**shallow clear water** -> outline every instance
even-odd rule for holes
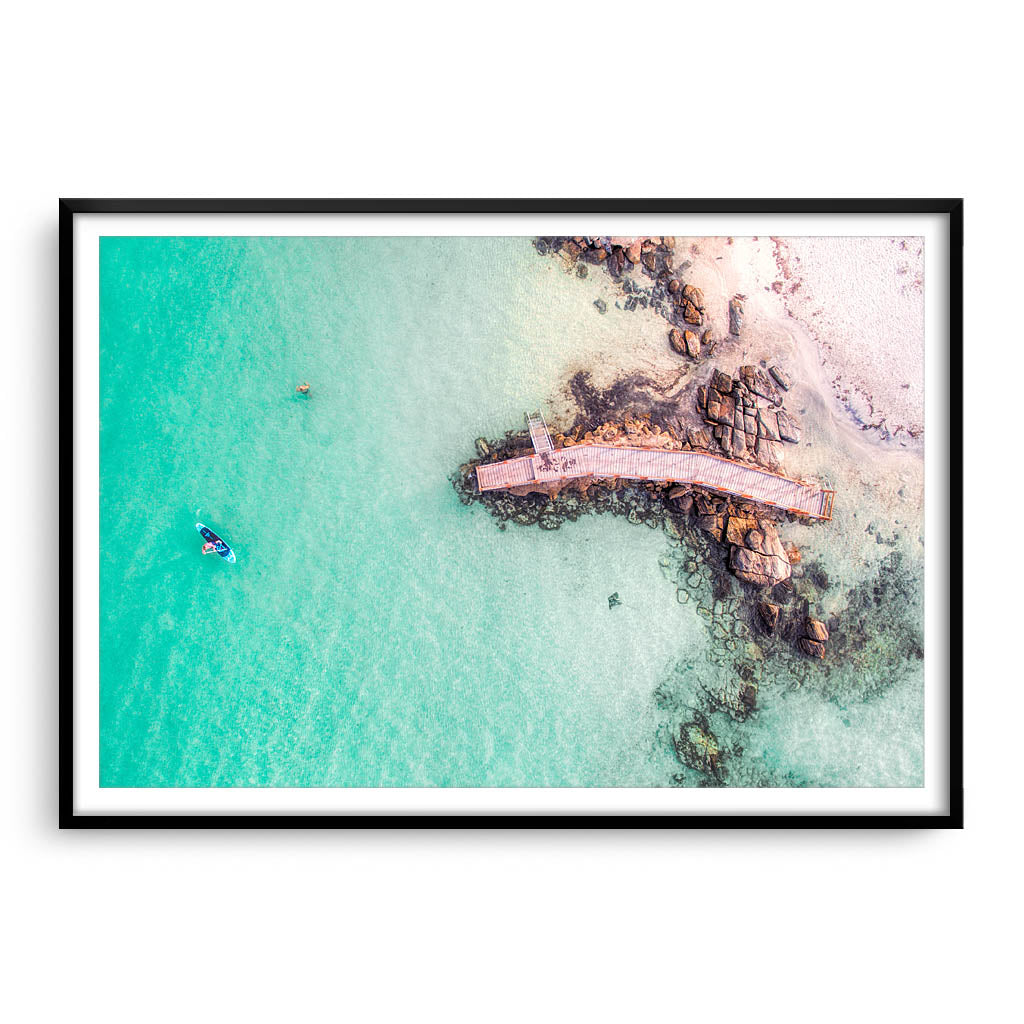
[[[111,786],[376,785],[666,785],[680,769],[668,737],[679,716],[654,700],[656,687],[707,646],[706,630],[692,607],[681,606],[659,563],[670,550],[666,534],[609,517],[587,517],[554,533],[512,526],[502,533],[482,508],[461,506],[447,477],[473,454],[472,439],[522,425],[522,410],[546,404],[569,371],[606,358],[625,321],[592,309],[601,282],[576,280],[534,252],[527,239],[106,239],[101,242],[101,784]],[[911,682],[849,709],[835,692],[781,691],[742,730],[745,784],[919,785],[920,751],[913,740],[889,757],[877,734],[910,736],[920,716],[919,683]],[[201,555],[196,519],[214,527],[237,551],[237,565]],[[303,379],[313,383],[308,400],[293,391]],[[606,598],[616,590],[624,605],[611,611]]]

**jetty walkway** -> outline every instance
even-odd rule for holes
[[[587,477],[603,479],[625,479],[683,485],[688,484],[782,509],[792,513],[816,519],[831,520],[835,492],[810,483],[786,477],[755,465],[735,461],[708,453],[584,443],[561,449],[554,449],[542,419],[529,418],[535,454],[477,467],[477,483],[482,492]]]

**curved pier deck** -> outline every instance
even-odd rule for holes
[[[788,478],[757,466],[702,452],[654,449],[585,443],[562,449],[537,450],[535,454],[477,467],[477,479],[480,490],[485,491],[587,477],[603,479],[618,478],[674,484],[691,484],[774,507],[815,519],[831,519],[835,492],[807,482]]]

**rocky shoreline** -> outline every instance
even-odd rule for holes
[[[450,476],[462,503],[482,506],[504,531],[509,525],[556,530],[587,515],[610,514],[666,534],[668,548],[659,561],[663,576],[675,586],[678,604],[692,605],[709,637],[705,650],[679,664],[654,695],[658,706],[674,721],[669,738],[684,769],[677,784],[722,785],[750,768],[738,768],[742,745],[728,739],[733,727],[759,712],[762,690],[810,687],[835,700],[846,667],[885,657],[923,658],[923,642],[887,612],[880,596],[907,592],[907,578],[894,551],[885,564],[884,580],[847,591],[843,620],[826,610],[842,604],[826,597],[830,585],[827,570],[784,538],[786,525],[798,518],[783,510],[717,494],[699,486],[582,478],[480,493],[476,485],[476,466],[533,453],[529,432],[513,429],[500,438],[477,438],[475,456]],[[684,279],[688,262],[676,262],[673,238],[537,238],[538,253],[559,257],[582,278],[598,265],[621,284],[625,311],[648,307],[668,321],[667,343],[683,361],[676,379],[656,381],[636,372],[598,388],[587,372],[576,372],[565,386],[578,412],[569,426],[551,431],[557,449],[588,443],[710,452],[782,473],[786,447],[802,442],[803,426],[784,404],[794,381],[781,365],[741,365],[732,375],[710,364],[695,372],[719,344],[710,327],[703,293]],[[743,329],[743,295],[729,300],[728,330],[735,338]],[[610,592],[606,614],[617,615],[622,598]],[[638,271],[652,282],[644,288],[631,272]]]
[[[687,603],[702,577],[695,563],[712,568],[715,579],[704,580],[718,595],[707,608],[714,614],[716,601],[729,600],[727,631],[730,636],[756,634],[790,643],[805,655],[822,661],[829,632],[836,623],[811,626],[807,622],[818,622],[805,606],[795,606],[793,578],[802,576],[801,557],[795,545],[780,538],[779,527],[798,518],[788,512],[717,494],[701,487],[587,478],[530,484],[508,490],[479,492],[475,474],[478,465],[514,458],[533,451],[529,433],[512,430],[500,439],[476,439],[477,458],[462,465],[450,478],[460,499],[466,505],[479,504],[498,521],[499,530],[510,524],[554,530],[585,515],[610,514],[626,518],[630,523],[664,531],[678,545],[685,545],[694,564],[680,584],[679,603]],[[715,443],[707,430],[684,426],[679,417],[663,416],[664,427],[653,422],[650,411],[592,424],[582,420],[566,431],[555,431],[553,438],[558,449],[588,442],[672,450],[710,450]],[[710,380],[722,387],[730,378],[715,369]],[[745,623],[742,633],[733,633],[731,619],[738,615]],[[597,406],[606,408],[609,402],[598,397]],[[817,647],[799,643],[806,638]],[[630,391],[636,397],[635,380]]]
[[[615,305],[627,312],[640,308],[651,309],[672,325],[668,333],[669,344],[674,351],[694,362],[713,356],[719,340],[707,320],[707,310],[703,290],[685,280],[686,271],[693,265],[687,260],[677,260],[674,237],[622,237],[548,236],[535,239],[535,248],[543,255],[558,255],[579,277],[587,277],[591,266],[603,268],[622,290],[623,302]],[[739,336],[743,321],[743,295],[736,295],[730,301],[728,307],[729,334]],[[606,313],[608,304],[598,298],[594,304],[600,314]],[[652,280],[646,288],[637,282],[635,273]]]

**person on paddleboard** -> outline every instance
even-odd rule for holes
[[[217,551],[216,545],[210,541],[206,541],[203,546],[202,552],[205,556],[205,554],[216,553]]]

